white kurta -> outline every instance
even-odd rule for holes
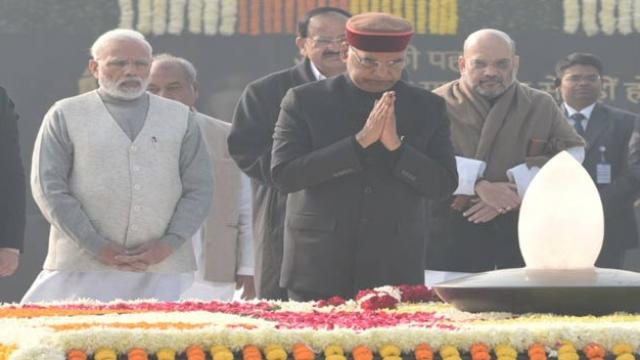
[[[180,299],[180,294],[192,284],[194,277],[193,273],[159,273],[114,271],[92,272],[58,271],[42,270],[38,276],[24,296],[20,303],[60,301],[69,301],[81,299],[92,299],[104,302],[113,301],[117,299],[128,300],[133,300],[145,298],[154,298],[161,301],[176,301]]]

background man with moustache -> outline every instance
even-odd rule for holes
[[[306,301],[337,295],[351,298],[360,290],[383,285],[420,284],[424,282],[424,265],[425,199],[445,197],[455,189],[457,178],[444,101],[431,93],[401,80],[402,72],[406,62],[406,49],[412,34],[412,26],[407,20],[384,13],[364,13],[352,17],[347,23],[347,42],[342,45],[341,56],[347,67],[346,73],[329,79],[293,88],[284,97],[275,130],[272,157],[272,177],[279,189],[288,194],[284,238],[285,247],[281,285],[287,288],[291,300]]]
[[[301,64],[266,76],[253,82],[246,87],[236,109],[230,134],[228,139],[229,153],[239,166],[252,180],[253,202],[253,225],[255,244],[255,271],[256,291],[257,297],[271,299],[287,299],[287,293],[279,284],[283,251],[283,235],[286,195],[275,186],[270,171],[274,127],[280,111],[280,103],[287,90],[302,84],[331,77],[343,72],[345,67],[339,55],[340,46],[345,38],[345,24],[351,14],[339,8],[321,7],[309,11],[298,25],[298,35],[296,43],[304,60]]]
[[[56,301],[89,298],[100,300],[151,298],[169,301],[178,300],[182,292],[193,280],[195,261],[190,239],[203,222],[208,212],[212,193],[212,172],[208,154],[193,115],[186,105],[146,93],[152,52],[151,47],[141,34],[132,30],[117,29],[101,35],[91,47],[90,71],[98,80],[98,90],[58,101],[45,116],[35,143],[32,166],[31,181],[34,199],[51,226],[48,252],[42,271],[25,295],[21,302]]]
[[[605,235],[602,249],[596,263],[600,267],[622,269],[625,251],[638,245],[638,236],[633,205],[638,189],[627,166],[629,149],[628,145],[637,116],[629,112],[599,102],[602,89],[602,79],[604,67],[600,59],[593,54],[583,53],[573,53],[562,59],[556,65],[557,86],[562,100],[562,108],[567,116],[569,122],[586,141],[584,166],[598,188],[603,205],[605,220]]]
[[[520,83],[516,79],[519,61],[513,40],[504,32],[492,29],[484,29],[472,33],[464,42],[463,55],[459,58],[460,78],[433,91],[445,98],[460,180],[453,197],[432,204],[430,211],[430,222],[427,251],[427,283],[431,284],[468,273],[523,266],[524,262],[519,249],[517,233],[518,211],[521,199],[530,181],[545,161],[558,152],[567,148],[580,162],[584,155],[583,140],[567,122],[551,96]]]

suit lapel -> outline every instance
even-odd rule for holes
[[[600,104],[596,104],[592,113],[589,120],[585,134],[585,139],[587,143],[586,147],[585,152],[588,152],[592,150],[594,144],[596,144],[598,139],[605,131],[609,127],[609,122],[606,109]]]
[[[298,85],[314,81],[316,80],[311,69],[310,61],[307,57],[303,62],[298,65],[294,67],[293,75],[294,79],[294,83],[298,84]]]

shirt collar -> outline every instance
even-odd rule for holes
[[[327,77],[320,72],[313,62],[314,61],[309,61],[311,68],[313,74],[316,80],[323,80],[327,78]]]
[[[571,117],[575,113],[579,112],[583,115],[584,115],[585,119],[589,119],[593,111],[596,104],[597,103],[594,103],[586,107],[579,111],[576,110],[570,106],[565,102],[563,104],[567,113],[567,117]]]

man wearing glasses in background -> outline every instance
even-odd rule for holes
[[[628,146],[637,116],[629,112],[599,102],[602,90],[603,65],[600,59],[593,54],[583,53],[573,53],[562,59],[556,64],[556,85],[562,100],[562,109],[565,113],[569,122],[586,141],[584,166],[597,186],[603,205],[605,220],[605,235],[602,249],[595,266],[622,269],[626,249],[637,247],[638,237],[633,207],[633,203],[637,194],[637,188],[627,166]]]
[[[341,56],[346,65],[346,73],[326,80],[300,86],[290,90],[283,99],[275,130],[272,157],[272,178],[277,188],[288,194],[284,235],[284,256],[281,285],[287,288],[289,297],[297,301],[315,300],[336,295],[351,298],[360,290],[385,285],[422,284],[424,280],[424,267],[425,198],[445,198],[456,188],[457,177],[444,101],[431,93],[401,80],[406,56],[406,48],[413,33],[411,24],[404,19],[383,13],[366,13],[353,16],[347,23],[347,41],[342,45]]]
[[[260,298],[283,300],[287,298],[286,290],[279,286],[283,249],[283,235],[286,195],[276,188],[270,175],[271,161],[271,152],[274,128],[280,109],[280,103],[287,90],[299,85],[337,75],[346,69],[340,58],[340,46],[345,38],[345,24],[351,14],[339,8],[321,7],[309,11],[298,25],[298,35],[296,43],[304,60],[301,64],[266,76],[253,82],[246,87],[236,109],[230,134],[228,138],[229,152],[242,171],[252,179],[253,205],[253,224],[255,244],[255,267],[256,295]]]

